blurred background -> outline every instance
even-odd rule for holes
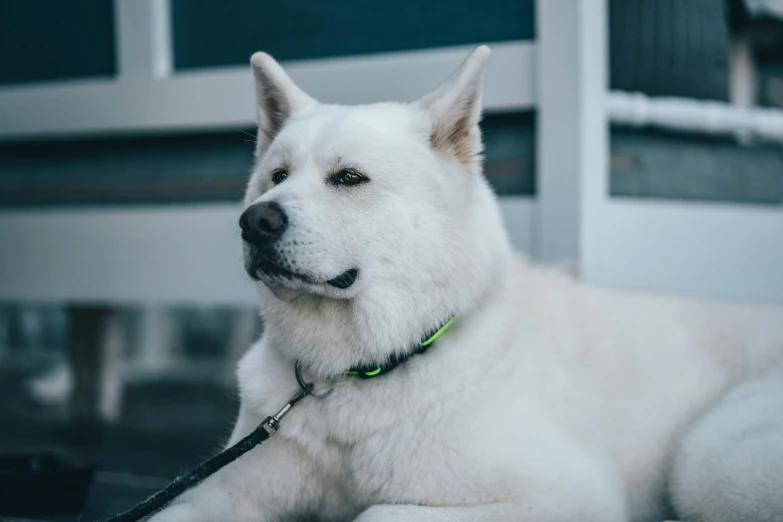
[[[254,94],[248,59],[261,49],[280,59],[296,82],[321,101],[343,103],[417,99],[445,79],[477,43],[489,43],[494,51],[486,78],[484,132],[487,177],[499,196],[512,243],[535,260],[563,264],[588,281],[604,286],[713,299],[778,302],[783,300],[783,0],[415,0],[381,1],[145,0],[0,0],[0,394],[0,452],[60,451],[97,467],[85,516],[102,516],[129,506],[220,447],[229,434],[236,407],[233,366],[262,330],[252,287],[243,276],[237,220],[246,179],[252,164],[255,132]]]

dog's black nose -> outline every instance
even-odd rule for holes
[[[242,230],[242,239],[259,247],[264,247],[278,240],[283,234],[288,224],[287,216],[281,206],[275,202],[266,202],[262,203],[256,203],[248,207],[240,217],[239,224]]]

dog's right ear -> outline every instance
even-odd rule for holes
[[[478,124],[481,117],[481,95],[484,71],[491,50],[487,46],[481,45],[471,54],[451,77],[436,90],[420,100],[419,104],[429,115],[432,127],[430,139],[433,148],[450,153],[465,165],[474,165],[482,151],[481,134]]]
[[[251,64],[254,73],[259,126],[257,138],[257,154],[261,156],[289,118],[296,113],[319,103],[298,87],[270,55],[262,52],[257,52],[251,56]]]

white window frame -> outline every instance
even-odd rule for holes
[[[585,280],[604,286],[702,297],[760,300],[783,300],[783,207],[773,207],[610,198],[608,190],[608,137],[606,0],[536,0],[536,42],[496,43],[487,75],[484,105],[490,110],[537,109],[537,197],[502,197],[501,206],[514,245],[534,257],[548,262],[571,262]],[[199,204],[147,207],[0,211],[0,244],[10,246],[0,258],[0,295],[1,299],[228,303],[256,301],[241,272],[235,222],[239,204]],[[254,124],[254,97],[249,67],[233,67],[178,73],[172,69],[168,0],[116,0],[119,76],[110,80],[84,80],[0,88],[0,139],[54,135],[65,136],[242,127]],[[323,101],[354,103],[389,99],[414,100],[443,80],[470,51],[471,46],[292,62],[285,64],[293,79]],[[201,251],[181,230],[200,230]]]
[[[783,202],[777,206],[711,202],[703,201],[690,202],[650,199],[614,198],[609,196],[609,172],[605,168],[600,175],[590,175],[584,178],[580,269],[586,280],[599,285],[627,290],[674,294],[689,297],[725,300],[754,301],[783,301]],[[753,82],[753,66],[747,62],[748,53],[731,54],[732,105],[673,98],[653,99],[638,94],[612,93],[606,106],[611,120],[633,125],[651,125],[676,130],[733,136],[743,143],[752,138],[783,141],[783,111],[753,108],[749,87]]]
[[[235,222],[241,210],[238,203],[197,204],[115,208],[22,209],[0,211],[0,244],[14,245],[8,255],[0,256],[0,299],[47,301],[90,301],[162,303],[254,303],[256,296],[242,274]],[[130,134],[245,127],[255,125],[255,97],[249,65],[180,72],[173,70],[169,0],[115,0],[118,74],[114,78],[60,81],[29,85],[0,87],[0,140]],[[430,91],[451,74],[474,46],[455,47],[291,62],[283,64],[294,80],[319,100],[334,103],[364,103],[386,100],[414,100]],[[490,112],[534,108],[536,89],[536,43],[518,41],[493,44],[493,57],[485,78],[484,105]],[[533,200],[528,197],[503,197],[500,204],[513,243],[522,251],[532,251]],[[184,229],[198,231],[198,237],[185,237]]]
[[[187,71],[174,71],[168,0],[115,0],[118,74],[112,79],[82,79],[0,87],[0,139],[15,139],[55,134],[66,135],[145,132],[213,128],[245,127],[255,124],[255,98],[248,54],[248,64]],[[415,100],[433,89],[448,76],[474,47],[469,45],[444,48],[286,62],[286,70],[299,85],[322,101],[330,103],[364,103],[393,100]],[[492,62],[488,70],[484,95],[487,110],[511,110],[534,107],[535,103],[535,46],[532,41],[494,43]]]

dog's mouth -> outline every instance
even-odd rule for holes
[[[359,271],[355,267],[347,270],[338,276],[325,282],[329,285],[339,289],[346,289],[352,286],[356,280],[358,276]]]
[[[352,286],[355,282],[360,271],[356,268],[352,268],[345,271],[334,278],[324,281],[319,281],[311,276],[294,272],[283,268],[273,260],[267,259],[259,259],[253,261],[248,270],[249,275],[256,280],[261,280],[259,273],[269,276],[291,280],[298,280],[312,285],[325,284],[338,289],[346,289]]]

